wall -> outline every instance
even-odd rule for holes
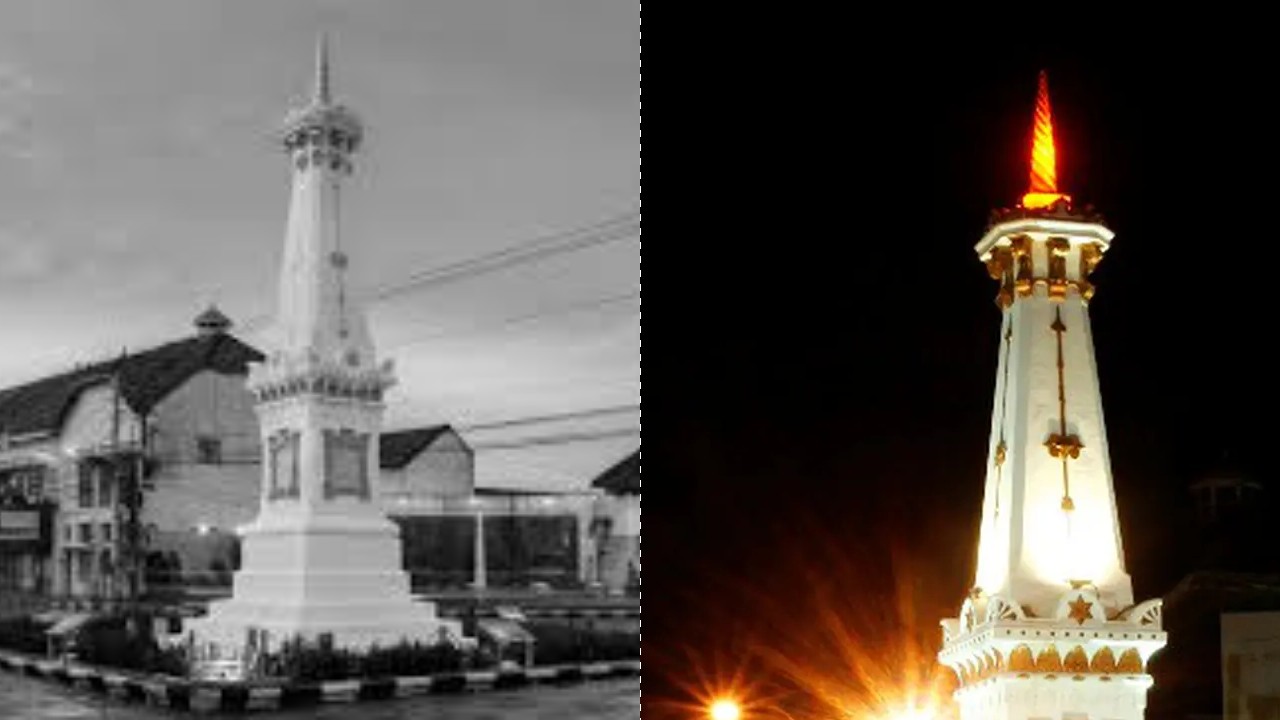
[[[641,498],[637,496],[607,496],[599,498],[596,504],[596,518],[609,520],[609,529],[598,549],[598,579],[608,589],[618,591],[626,589],[632,566],[639,572],[641,563],[640,553],[641,543]]]
[[[1280,613],[1274,612],[1257,613],[1224,613],[1221,621],[1225,720],[1280,720]]]
[[[210,465],[184,464],[163,464],[151,480],[155,489],[145,495],[142,517],[144,526],[154,526],[156,531],[168,533],[190,533],[202,528],[233,532],[238,526],[251,522],[256,516],[259,504],[260,466],[256,463]]]
[[[151,420],[152,450],[162,463],[192,463],[198,459],[197,440],[201,437],[217,437],[221,442],[224,463],[259,462],[259,440],[258,423],[250,393],[245,388],[245,377],[222,375],[209,371],[204,371],[194,376],[153,408]]]
[[[98,495],[101,488],[95,479],[93,507],[81,507],[79,493],[80,465],[86,455],[110,449],[117,443],[128,445],[141,442],[141,426],[136,415],[117,394],[113,386],[107,381],[81,391],[67,413],[56,446],[56,463],[54,472],[58,478],[60,507],[54,559],[53,588],[56,593],[86,596],[118,590],[120,585],[106,564],[113,565],[120,559],[115,546],[121,532],[116,519],[115,503],[118,498],[116,483],[109,479],[108,498]],[[76,528],[82,524],[90,524],[93,534],[89,544],[79,542]],[[103,532],[109,527],[110,539]]]
[[[67,415],[62,430],[60,443],[65,450],[72,452],[99,447],[104,447],[116,439],[123,443],[136,443],[139,439],[139,425],[135,415],[123,400],[117,403],[114,390],[110,384],[104,383],[83,390]],[[118,437],[114,432],[118,427]]]
[[[230,566],[236,528],[252,521],[257,515],[261,482],[258,424],[251,395],[244,389],[245,378],[206,371],[195,375],[156,406],[151,415],[152,449],[158,462],[157,471],[150,479],[142,510],[142,521],[151,538],[150,553],[176,554],[186,581],[200,581],[216,561]],[[220,462],[202,464],[198,447],[200,438],[217,438],[221,448]]]
[[[471,451],[456,433],[449,432],[440,436],[429,448],[418,455],[405,469],[403,476],[404,487],[411,495],[471,496],[474,485],[474,463]]]

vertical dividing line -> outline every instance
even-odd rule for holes
[[[1006,428],[1007,410],[1007,399],[1009,391],[1009,382],[1010,370],[1013,315],[1012,306],[1006,312],[1006,329],[1003,337],[1004,343],[1004,358],[999,427],[999,440],[996,449],[995,459],[997,475],[995,488],[994,515],[997,519],[1000,514],[1003,467],[1007,458]]]
[[[1063,510],[1069,512],[1075,508],[1071,497],[1068,464],[1070,455],[1066,446],[1067,440],[1065,384],[1064,335],[1066,328],[1062,321],[1060,307],[1055,310],[1055,321],[1051,327],[1056,332],[1059,416],[1059,434],[1057,438],[1059,445],[1056,449],[1056,453],[1062,461],[1064,493],[1063,502]]]

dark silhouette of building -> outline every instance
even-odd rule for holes
[[[1164,595],[1164,626],[1169,635],[1169,644],[1150,664],[1157,681],[1149,699],[1147,717],[1153,720],[1178,720],[1222,717],[1223,702],[1221,618],[1223,613],[1280,611],[1280,542],[1276,541],[1274,526],[1279,518],[1276,493],[1225,454],[1215,467],[1189,486],[1185,518],[1191,518],[1179,550],[1184,571],[1182,579]]]

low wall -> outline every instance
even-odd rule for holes
[[[73,663],[66,663],[0,650],[0,669],[94,691],[119,700],[200,713],[268,711],[327,703],[345,703],[426,695],[515,688],[536,685],[560,685],[615,678],[640,677],[640,660],[529,668],[512,671],[474,671],[415,677],[393,677],[314,683],[202,683],[174,677],[133,673]]]

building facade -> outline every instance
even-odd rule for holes
[[[48,536],[5,547],[26,549],[23,558],[4,561],[4,582],[13,588],[77,602],[112,602],[142,591],[148,548],[178,547],[176,539],[193,533],[201,517],[240,505],[234,494],[253,472],[230,461],[253,445],[243,422],[245,364],[261,355],[226,332],[230,325],[215,309],[200,315],[195,336],[0,391],[0,483],[11,511],[41,505]],[[33,521],[10,514],[7,521],[29,529]]]
[[[1223,720],[1280,720],[1280,612],[1226,613],[1221,616],[1224,697]]]
[[[641,564],[641,489],[640,468],[641,452],[638,450],[602,474],[591,485],[602,493],[596,502],[594,531],[596,556],[596,580],[611,592],[638,592]]]

